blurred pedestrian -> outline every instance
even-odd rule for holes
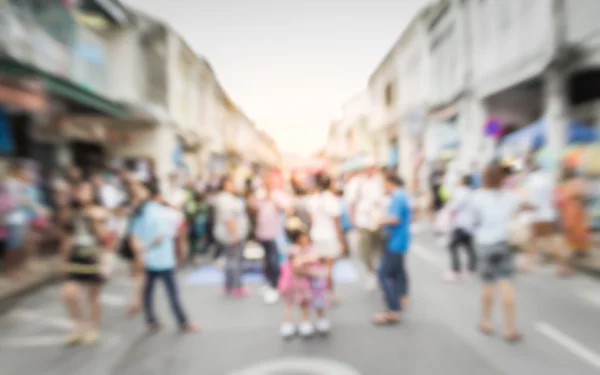
[[[387,215],[381,222],[385,234],[384,249],[378,273],[379,282],[384,295],[386,310],[374,316],[373,323],[379,325],[397,324],[401,319],[401,312],[408,302],[409,280],[406,268],[406,255],[409,250],[411,242],[410,230],[412,213],[409,198],[404,187],[404,181],[396,175],[387,175],[385,182],[385,190],[391,196],[387,211]]]
[[[562,251],[562,239],[558,229],[558,213],[555,203],[555,186],[551,172],[544,169],[531,158],[528,162],[529,170],[529,174],[525,182],[525,186],[527,201],[534,209],[530,214],[532,219],[531,228],[531,238],[527,248],[527,262],[524,268],[525,271],[531,271],[535,265],[538,253],[542,249],[546,250],[554,259],[557,264],[557,275],[564,276],[570,274],[570,270],[567,259]]]
[[[562,171],[561,180],[556,193],[556,201],[560,214],[560,227],[566,248],[567,254],[562,254],[565,258],[573,254],[580,256],[586,254],[590,246],[590,229],[588,215],[586,211],[585,202],[588,192],[588,188],[584,180],[579,176],[574,168],[565,167]],[[563,262],[569,261],[564,258]]]
[[[264,299],[267,304],[272,304],[278,301],[277,283],[279,278],[279,250],[277,242],[277,237],[283,230],[284,224],[282,221],[282,217],[290,207],[290,205],[283,192],[277,189],[276,182],[273,178],[267,178],[265,185],[265,195],[254,200],[252,204],[253,208],[256,213],[256,225],[254,235],[264,250],[264,271],[268,286],[264,293]]]
[[[200,327],[189,320],[181,305],[176,279],[175,270],[177,266],[177,259],[175,246],[175,238],[177,234],[177,228],[171,220],[172,216],[169,212],[170,208],[164,206],[159,187],[155,184],[149,183],[146,187],[149,193],[150,198],[133,219],[131,230],[132,244],[137,253],[141,254],[145,270],[145,278],[143,298],[144,311],[147,325],[153,331],[160,329],[162,325],[155,315],[154,304],[154,287],[157,280],[161,280],[165,286],[170,305],[179,327],[182,331],[189,332],[197,331]]]
[[[243,285],[242,277],[243,273],[244,250],[249,232],[250,226],[249,220],[243,199],[236,195],[234,181],[228,176],[224,176],[220,183],[220,192],[215,201],[214,236],[217,242],[221,245],[225,258],[225,282],[224,291],[225,295],[237,297],[246,297],[247,291]]]
[[[95,204],[92,185],[86,182],[80,182],[75,189],[75,205],[69,211],[62,253],[63,265],[66,281],[63,287],[63,296],[68,310],[75,323],[74,331],[67,337],[67,344],[71,345],[80,343],[91,344],[96,342],[99,338],[101,306],[100,301],[101,288],[104,278],[102,271],[103,256],[107,250],[105,245],[107,215],[103,208]],[[89,311],[90,317],[86,319],[83,314],[79,300],[80,289],[85,289],[88,295]]]
[[[517,331],[515,321],[515,298],[514,285],[512,280],[515,272],[515,260],[509,244],[510,229],[511,223],[520,210],[529,207],[520,205],[518,197],[511,191],[503,187],[504,173],[501,167],[497,165],[489,165],[485,171],[483,177],[483,188],[476,192],[473,197],[472,204],[476,225],[475,234],[480,272],[484,284],[482,291],[482,310],[479,330],[485,334],[493,333],[492,320],[492,311],[495,288],[500,288],[504,318],[504,336],[507,341],[513,342],[521,340],[521,334]]]
[[[355,177],[357,181],[348,183],[354,186],[351,192],[348,196],[348,201],[351,219],[358,232],[358,248],[360,256],[367,273],[366,282],[366,286],[367,290],[373,290],[377,287],[376,266],[382,246],[382,241],[380,233],[378,229],[380,224],[381,214],[385,207],[385,199],[384,185],[382,176],[378,171],[373,160],[368,160],[364,172]]]
[[[16,161],[10,166],[9,176],[4,182],[4,188],[6,192],[6,198],[11,203],[2,218],[7,233],[5,242],[6,254],[5,263],[8,276],[14,279],[21,279],[24,275],[22,271],[28,260],[25,251],[27,235],[30,229],[31,221],[31,213],[36,211],[37,204],[33,200],[28,190],[31,180],[30,171],[24,163]]]
[[[318,192],[311,197],[307,203],[309,212],[311,217],[311,226],[310,235],[316,252],[322,258],[324,263],[327,268],[327,280],[331,295],[332,301],[334,304],[338,302],[333,279],[333,269],[336,261],[346,250],[344,247],[344,239],[340,221],[341,209],[341,204],[340,199],[336,196],[332,190],[331,179],[325,175],[319,175],[317,179]]]
[[[475,274],[476,270],[476,257],[472,234],[474,229],[475,223],[471,206],[473,195],[471,176],[464,176],[462,180],[462,184],[456,188],[450,201],[447,206],[451,219],[451,235],[449,247],[451,262],[451,269],[446,276],[446,281],[457,281],[462,275],[462,270],[459,251],[462,247],[465,250],[468,258],[468,264],[467,268],[468,272],[465,276],[469,277]]]
[[[298,331],[302,337],[311,337],[316,327],[317,333],[326,334],[331,330],[331,324],[326,315],[327,301],[327,269],[322,262],[322,258],[315,250],[308,233],[303,227],[289,231],[289,236],[292,244],[289,248],[288,258],[282,267],[282,272],[278,281],[278,286],[285,302],[284,311],[284,321],[280,329],[281,336],[288,339]],[[297,327],[294,323],[293,311],[296,306],[301,310],[301,322]],[[314,327],[310,317],[311,308],[316,311],[318,319]]]

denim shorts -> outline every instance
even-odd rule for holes
[[[19,249],[23,247],[25,239],[26,231],[27,226],[25,224],[21,224],[17,225],[10,224],[6,226],[7,230],[7,234],[5,244],[6,242],[6,250],[10,251],[15,249]]]

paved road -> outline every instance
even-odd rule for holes
[[[0,360],[3,375],[61,374],[114,375],[139,374],[276,375],[323,374],[332,375],[461,374],[488,375],[505,374],[584,375],[600,373],[600,281],[580,275],[568,280],[556,280],[548,268],[539,269],[534,275],[519,277],[519,322],[526,339],[519,345],[508,345],[498,338],[481,336],[474,327],[478,314],[478,283],[470,282],[448,285],[440,278],[446,266],[445,253],[431,240],[421,238],[416,243],[410,257],[410,269],[412,285],[412,302],[403,325],[388,329],[371,327],[369,317],[381,306],[377,293],[368,295],[349,273],[347,264],[340,273],[342,306],[332,312],[334,331],[329,338],[284,342],[277,336],[281,306],[264,306],[256,294],[241,302],[221,299],[215,274],[207,270],[181,276],[184,296],[189,313],[203,324],[204,332],[191,336],[180,335],[169,329],[153,336],[147,336],[140,320],[129,320],[124,317],[129,289],[127,278],[119,278],[107,285],[103,303],[105,328],[102,343],[95,347],[63,348],[61,342],[70,325],[58,300],[58,287],[50,286],[25,300],[13,311],[0,318]],[[166,323],[172,320],[164,303],[160,308]]]

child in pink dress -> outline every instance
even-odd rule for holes
[[[316,327],[317,333],[324,334],[329,332],[331,326],[326,314],[327,302],[326,298],[328,289],[326,279],[327,271],[312,246],[310,238],[307,232],[302,230],[296,230],[289,234],[290,238],[293,242],[289,249],[288,259],[282,266],[278,286],[279,291],[285,303],[284,322],[281,327],[281,333],[284,338],[292,337],[298,331],[302,337],[312,336]],[[293,307],[300,307],[302,321],[297,328],[293,321]],[[315,309],[318,319],[314,327],[310,320],[310,312],[311,308]]]

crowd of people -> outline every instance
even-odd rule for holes
[[[512,342],[522,338],[515,324],[515,303],[512,279],[516,269],[514,253],[513,225],[520,213],[528,213],[531,226],[526,248],[529,262],[523,267],[526,272],[533,267],[535,251],[542,245],[555,257],[560,275],[568,275],[570,252],[582,252],[589,244],[582,203],[585,186],[571,170],[566,169],[558,189],[533,161],[523,170],[515,172],[495,162],[478,174],[466,174],[455,187],[445,184],[443,171],[435,171],[431,179],[429,198],[424,200],[409,193],[402,178],[367,161],[362,170],[348,174],[343,180],[321,173],[306,181],[284,181],[275,174],[251,177],[243,185],[227,174],[211,181],[190,178],[176,171],[163,182],[152,173],[142,178],[124,168],[113,171],[84,171],[69,167],[62,176],[49,176],[38,183],[26,164],[15,163],[0,190],[1,234],[5,251],[3,267],[11,279],[20,280],[35,270],[42,238],[60,251],[64,279],[63,298],[76,327],[66,340],[69,345],[96,342],[100,336],[101,309],[100,298],[103,284],[111,279],[116,257],[128,262],[134,286],[129,314],[133,316],[142,311],[149,329],[154,331],[163,327],[154,310],[154,291],[157,280],[164,284],[170,305],[179,328],[186,332],[196,332],[200,327],[190,319],[179,297],[176,272],[181,265],[216,261],[223,264],[224,277],[223,294],[228,298],[245,298],[248,294],[243,275],[247,267],[249,243],[262,249],[265,285],[261,290],[266,304],[273,304],[282,299],[284,310],[280,333],[285,338],[329,333],[332,326],[327,310],[340,302],[335,288],[334,267],[339,258],[350,257],[359,271],[368,291],[381,289],[385,308],[372,318],[375,325],[392,325],[401,321],[403,311],[409,304],[409,279],[405,258],[411,246],[411,226],[422,202],[428,202],[439,234],[448,234],[450,265],[446,280],[451,281],[474,277],[478,271],[483,282],[481,332],[492,333],[491,313],[495,288],[500,288],[505,316],[504,338]],[[519,196],[511,186],[518,177],[526,182],[526,196]],[[89,316],[84,316],[78,294],[86,292]],[[459,254],[461,248],[466,249],[468,264],[463,269]],[[295,309],[301,314],[298,322],[294,317]],[[438,223],[446,216],[445,229]]]
[[[507,340],[513,342],[522,339],[515,322],[515,296],[513,278],[516,272],[530,273],[539,261],[539,255],[543,251],[553,259],[557,267],[556,275],[563,277],[572,274],[571,263],[573,257],[584,256],[590,247],[590,230],[585,205],[589,189],[574,167],[565,164],[556,180],[553,170],[545,167],[530,156],[522,166],[497,162],[485,168],[481,174],[469,174],[462,176],[459,186],[453,187],[444,184],[444,171],[436,171],[431,178],[432,211],[435,215],[437,234],[449,234],[448,246],[450,257],[450,266],[445,278],[451,282],[472,278],[477,271],[483,280],[482,303],[482,315],[479,327],[484,334],[493,333],[491,318],[494,293],[497,287],[500,291],[505,319],[504,335]],[[459,252],[462,248],[466,252],[467,264],[465,270],[461,264]],[[518,251],[524,254],[524,263],[519,267],[515,255]]]

